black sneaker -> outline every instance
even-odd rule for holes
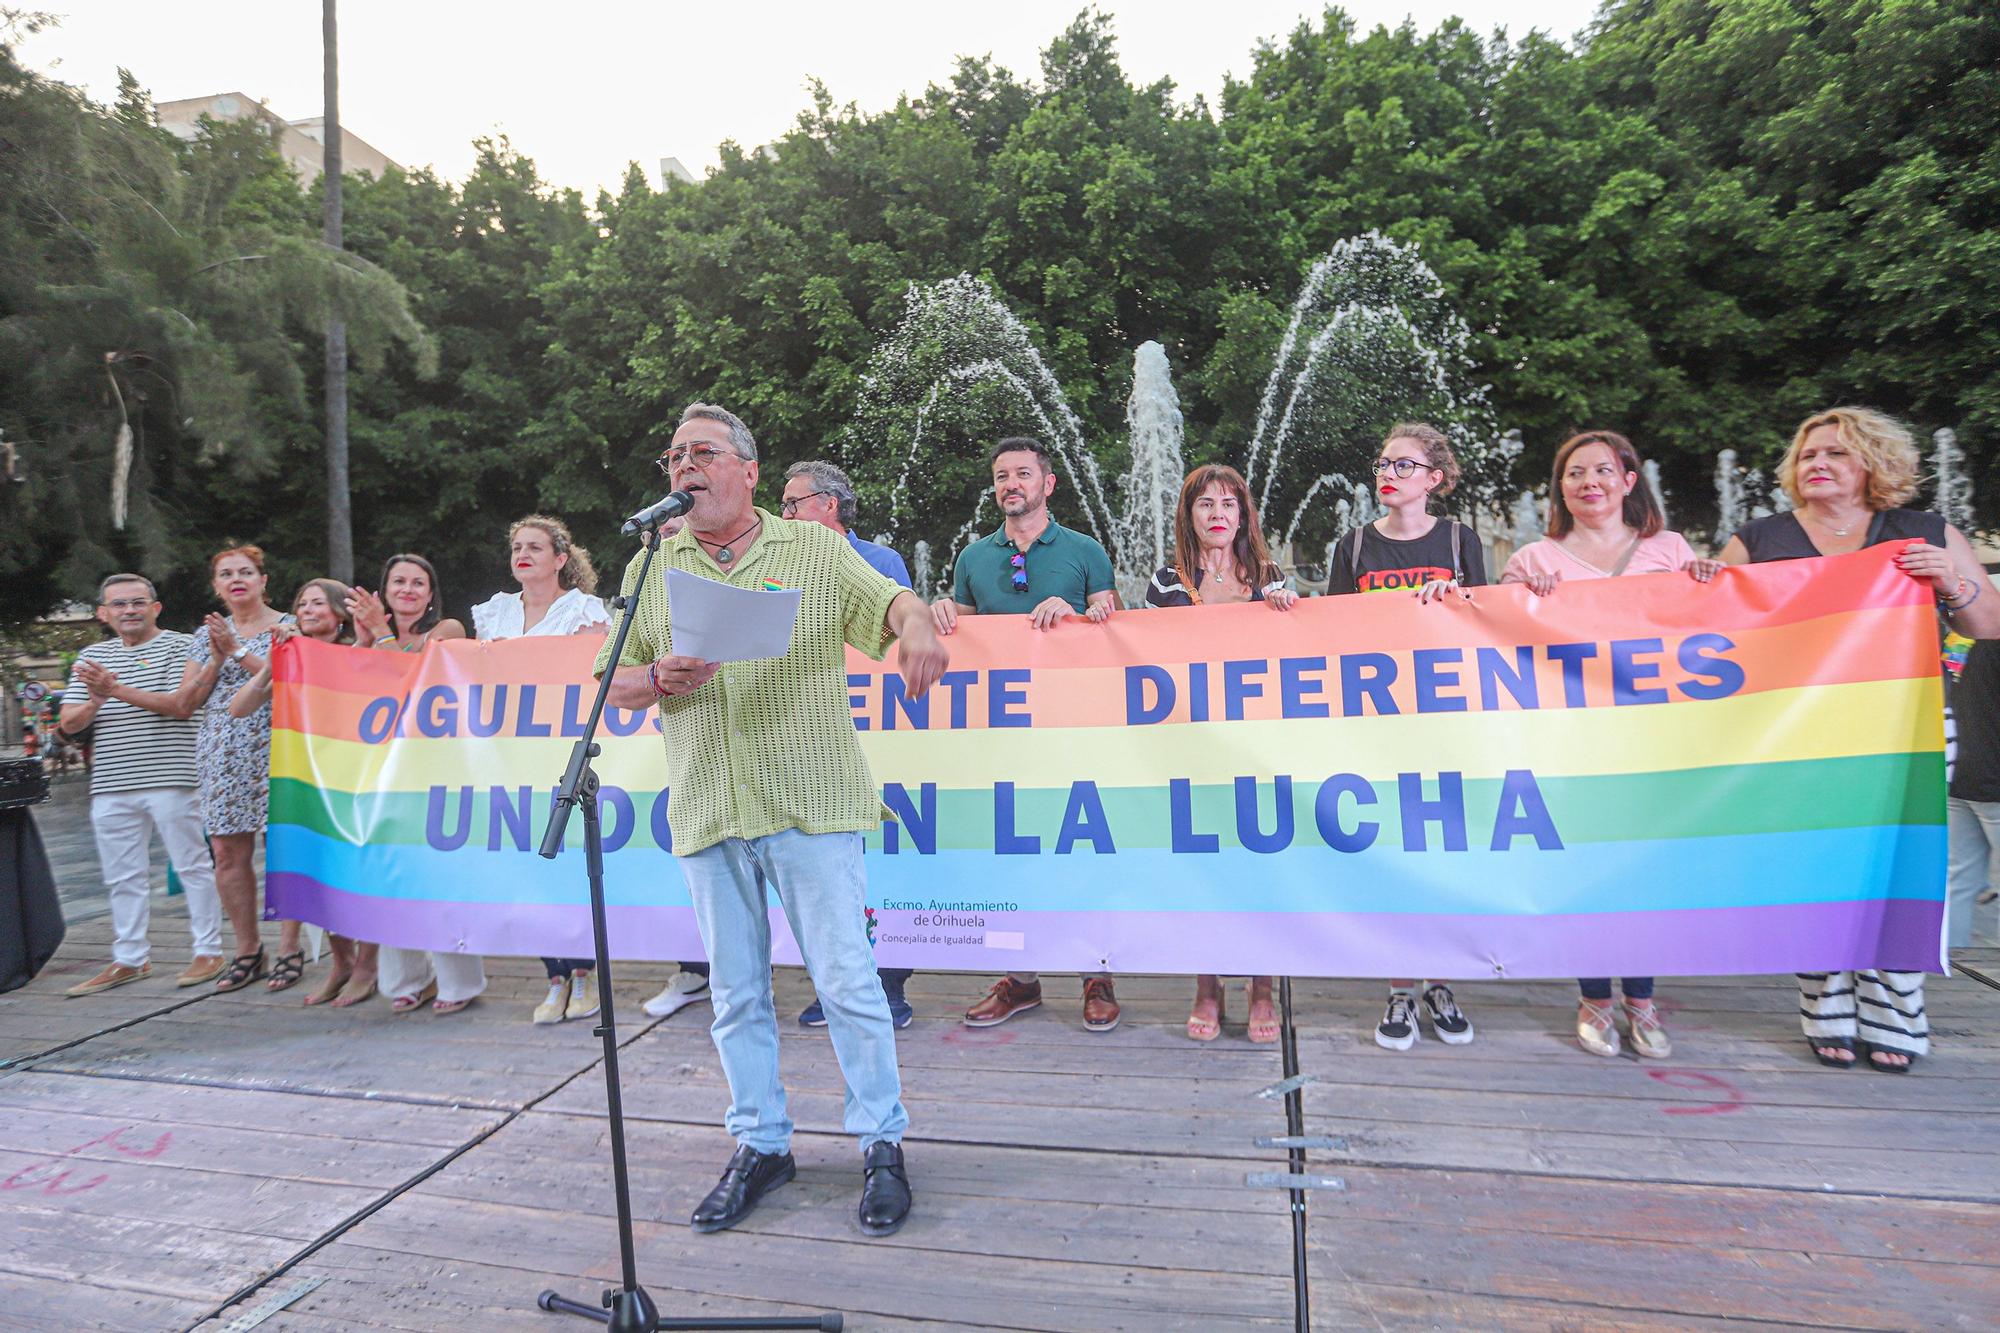
[[[1408,990],[1391,990],[1382,1020],[1375,1029],[1374,1040],[1380,1046],[1389,1050],[1405,1051],[1411,1048],[1419,1038],[1415,998]]]
[[[1473,1026],[1457,1004],[1450,988],[1442,984],[1433,984],[1422,993],[1422,1005],[1432,1024],[1436,1037],[1445,1044],[1468,1044],[1475,1038]]]

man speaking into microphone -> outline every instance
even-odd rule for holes
[[[883,818],[881,801],[852,724],[843,649],[849,644],[879,660],[893,637],[907,693],[919,697],[942,675],[948,659],[924,602],[871,568],[846,540],[822,525],[784,520],[752,504],[759,473],[755,438],[738,416],[700,402],[687,407],[660,466],[693,501],[682,529],[660,545],[658,577],[636,591],[638,611],[613,678],[608,702],[628,710],[657,705],[666,747],[672,849],[685,876],[711,966],[714,1039],[731,1094],[725,1125],[738,1145],[717,1185],[692,1213],[696,1231],[719,1231],[740,1222],[768,1191],[794,1178],[771,979],[766,885],[775,889],[820,998],[846,1087],[845,1128],[860,1137],[864,1168],[859,1225],[870,1236],[894,1233],[908,1216],[911,1195],[900,1142],[909,1121],[901,1100],[894,1031],[866,933],[863,834]],[[673,654],[665,570],[678,569],[740,587],[797,589],[803,598],[790,648],[781,658],[718,665]],[[638,561],[627,568],[623,593],[633,597]],[[594,668],[602,676],[611,649],[608,640]]]

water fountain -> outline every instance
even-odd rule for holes
[[[1145,581],[1171,558],[1175,543],[1175,507],[1186,470],[1182,450],[1184,423],[1164,346],[1149,340],[1135,351],[1133,385],[1126,412],[1130,461],[1121,485],[1123,506],[1108,546],[1119,576],[1121,597],[1128,606],[1143,598]]]
[[[912,540],[911,488],[981,496],[971,519],[945,544],[943,530],[922,532],[928,553],[944,549],[938,577],[948,576],[958,551],[980,526],[987,495],[986,448],[1004,433],[1033,432],[1050,445],[1064,482],[1054,503],[1060,517],[1090,532],[1107,547],[1128,603],[1172,551],[1173,507],[1185,469],[1182,417],[1164,346],[1145,342],[1135,352],[1124,471],[1108,486],[1097,455],[1025,327],[983,281],[964,275],[906,292],[904,320],[878,348],[865,378],[847,461],[858,482],[888,494],[889,543]],[[1353,525],[1379,515],[1368,468],[1385,428],[1401,418],[1431,421],[1452,440],[1464,473],[1454,509],[1498,509],[1500,489],[1521,447],[1518,434],[1500,437],[1468,354],[1470,331],[1445,303],[1443,286],[1414,250],[1372,233],[1336,244],[1306,275],[1263,393],[1242,466],[1279,559],[1290,564],[1295,547],[1317,550]]]
[[[1963,532],[1971,532],[1975,524],[1973,481],[1963,470],[1964,455],[1957,443],[1955,431],[1944,427],[1933,433],[1933,449],[1930,461],[1935,483],[1933,509]]]
[[[1264,388],[1243,468],[1270,531],[1283,531],[1289,547],[1305,528],[1307,539],[1335,537],[1344,527],[1379,515],[1368,469],[1385,429],[1399,419],[1428,420],[1446,433],[1465,473],[1453,508],[1490,508],[1520,446],[1518,436],[1502,442],[1468,352],[1471,332],[1446,302],[1442,284],[1416,251],[1372,232],[1338,244],[1306,274]],[[1312,504],[1323,496],[1333,500],[1329,516],[1314,516]]]
[[[1667,527],[1672,528],[1671,519],[1667,508],[1666,495],[1662,482],[1659,465],[1656,460],[1649,459],[1642,463],[1643,484],[1647,487],[1665,519]]]

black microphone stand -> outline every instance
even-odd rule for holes
[[[542,1291],[537,1302],[541,1309],[581,1316],[608,1324],[613,1333],[652,1333],[656,1330],[733,1330],[800,1329],[839,1333],[844,1323],[839,1313],[792,1317],[690,1319],[662,1318],[653,1300],[637,1281],[623,1118],[603,876],[603,855],[598,798],[599,780],[590,762],[602,752],[595,740],[607,697],[658,547],[657,524],[649,522],[640,530],[644,551],[633,595],[613,601],[623,612],[583,734],[577,741],[560,786],[539,851],[541,856],[552,860],[560,853],[571,810],[580,807],[585,825],[586,858],[600,1004],[598,1025],[593,1032],[602,1042],[621,1264],[621,1287],[603,1292],[600,1308],[567,1299],[552,1290]]]

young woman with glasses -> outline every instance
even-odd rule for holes
[[[1451,493],[1461,473],[1447,438],[1431,424],[1408,422],[1391,427],[1373,463],[1376,495],[1386,512],[1379,519],[1353,530],[1338,542],[1329,579],[1328,594],[1403,593],[1427,604],[1487,583],[1480,540],[1470,527],[1432,513],[1432,503]],[[1420,1038],[1419,1013],[1429,1018],[1438,1040],[1449,1045],[1471,1043],[1475,1031],[1447,985],[1392,979],[1386,1009],[1375,1031],[1375,1042],[1387,1050],[1408,1050]]]

